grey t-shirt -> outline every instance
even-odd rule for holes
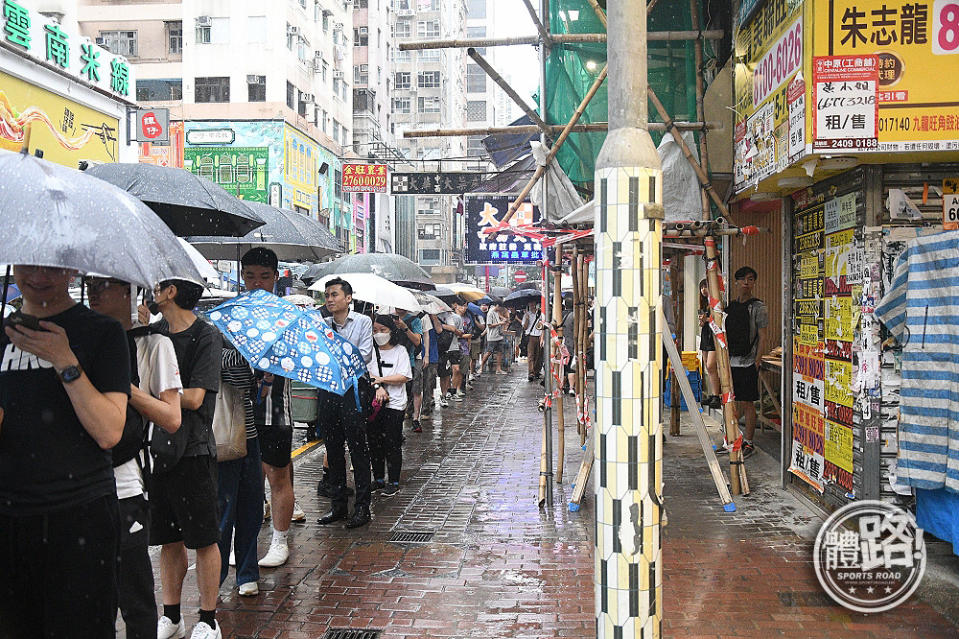
[[[456,313],[449,313],[445,318],[444,323],[455,327],[457,330],[462,331],[464,327],[464,321],[462,317]],[[447,352],[456,352],[460,351],[459,337],[458,339],[455,335]]]
[[[753,346],[749,356],[730,356],[730,367],[747,367],[755,365],[757,360],[759,345],[759,341],[757,337],[759,329],[767,327],[769,323],[768,316],[768,310],[765,304],[761,300],[757,300],[749,305],[750,317],[750,333],[749,338]]]
[[[493,326],[494,324],[498,324],[503,321],[498,312],[494,309],[490,309],[487,314],[486,322],[487,328],[487,332],[486,336],[487,342],[496,341],[500,341],[503,339],[502,330],[502,325]]]

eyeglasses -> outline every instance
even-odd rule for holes
[[[117,280],[87,279],[85,282],[90,293],[94,294],[101,293],[112,286],[125,287],[129,285],[125,283]]]

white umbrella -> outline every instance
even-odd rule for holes
[[[445,312],[451,312],[451,308],[447,303],[435,296],[424,291],[414,290],[410,290],[419,304],[422,311],[431,314],[437,314]]]
[[[420,305],[410,291],[383,278],[371,273],[338,273],[327,275],[321,278],[308,288],[313,291],[324,291],[326,282],[335,278],[341,278],[350,284],[353,290],[353,297],[366,302],[383,307],[387,306],[412,311],[420,310]]]
[[[316,305],[316,300],[310,296],[299,294],[293,294],[284,296],[283,299],[292,303],[298,306],[304,306],[310,308],[314,308]]]
[[[194,247],[182,238],[178,237],[179,242],[183,248],[190,257],[194,265],[204,280],[210,280],[219,281],[219,274],[209,261]]]

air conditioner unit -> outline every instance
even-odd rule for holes
[[[319,63],[322,62],[323,58],[323,52],[321,51],[314,51],[314,55],[313,57],[315,62]]]
[[[248,84],[259,84],[265,81],[265,76],[253,75],[246,75],[246,80]]]
[[[289,26],[287,32],[288,35],[296,36],[299,35],[300,31],[299,27],[295,26]]]
[[[344,76],[344,72],[335,70],[332,73],[333,78],[338,79],[342,79]]]
[[[96,37],[95,40],[95,44],[99,46],[106,46],[106,42],[105,38],[101,37]]]
[[[414,14],[412,10],[408,9],[401,9],[397,11],[397,16],[401,18],[411,18]]]
[[[306,103],[315,103],[315,98],[314,94],[304,93],[300,93],[300,101]]]
[[[196,19],[196,25],[199,27],[208,27],[212,26],[212,18],[209,16],[198,16]]]
[[[345,25],[341,22],[335,22],[334,25],[334,31],[343,31]]]

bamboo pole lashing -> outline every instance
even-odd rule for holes
[[[411,41],[400,43],[397,48],[402,51],[424,50],[454,48],[535,45],[543,41],[539,33],[530,35],[495,38],[456,38],[452,39]],[[653,31],[647,33],[647,40],[659,42],[670,41],[687,41],[699,39],[720,40],[725,36],[723,30],[673,30],[671,31]],[[550,45],[606,43],[607,33],[571,33],[550,35],[549,39]]]
[[[703,42],[697,38],[694,42],[694,50],[696,82],[696,112],[698,120],[703,120],[704,108],[703,49]],[[706,131],[704,128],[700,133],[699,143],[700,161],[704,173],[709,176],[708,163],[707,140]],[[699,4],[700,0],[690,0],[691,26],[695,29],[701,28],[700,19]],[[701,200],[703,220],[710,220],[711,214],[709,199],[705,190],[701,188]]]
[[[498,85],[504,90],[504,91],[513,101],[534,123],[537,127],[548,135],[551,135],[548,126],[536,111],[526,104],[526,102],[475,48],[471,47],[467,49],[467,55],[474,60],[479,67]],[[530,0],[524,0],[528,3]]]
[[[545,42],[549,42],[550,38],[550,34],[538,15],[530,0],[522,0],[530,16],[530,17],[541,37]],[[544,15],[544,21],[546,18]]]

